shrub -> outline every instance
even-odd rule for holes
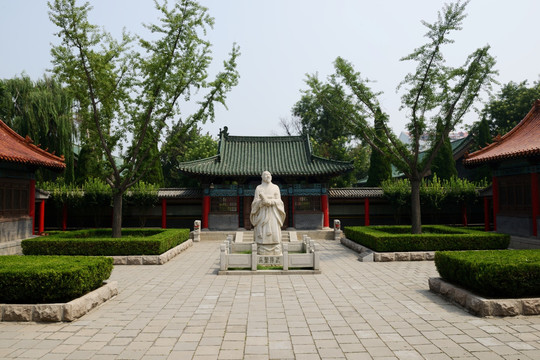
[[[361,227],[348,227],[344,228],[344,232],[347,238],[378,252],[423,251],[448,250],[468,250],[491,249],[505,249],[509,246],[510,236],[505,234],[489,233],[466,228],[457,228],[439,225],[427,225],[422,227],[423,234],[411,234],[411,226],[383,226]]]
[[[7,303],[42,303],[67,302],[79,297],[101,286],[104,280],[109,279],[113,266],[113,258],[99,257],[91,257],[41,256],[0,256],[0,302]]]
[[[435,265],[441,277],[450,282],[482,295],[490,297],[514,298],[523,297],[540,297],[540,250],[517,250],[446,252],[435,252]]]
[[[189,238],[189,229],[135,229],[123,230],[121,238],[111,238],[111,229],[90,229],[62,233],[38,238],[28,239],[22,241],[22,247],[24,255],[88,255],[92,256],[101,255],[105,256],[126,255],[157,255],[161,254],[185,241]]]

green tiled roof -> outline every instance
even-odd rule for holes
[[[218,154],[209,158],[181,163],[179,169],[183,172],[196,175],[223,176],[260,176],[263,171],[268,170],[274,175],[281,176],[334,176],[353,169],[353,162],[346,162],[330,160],[313,155],[308,136],[276,136],[268,137],[252,136],[248,137],[240,136],[228,136],[225,132],[221,137],[218,149]]]

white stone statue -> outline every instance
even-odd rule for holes
[[[254,227],[255,241],[257,245],[259,255],[282,255],[281,244],[281,228],[285,219],[285,213],[283,201],[281,199],[279,187],[271,182],[272,178],[271,173],[265,170],[262,174],[262,184],[257,186],[251,208],[250,220]]]

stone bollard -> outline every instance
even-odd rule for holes
[[[228,244],[224,243],[220,245],[220,270],[223,271],[227,270],[228,268],[227,245]]]
[[[334,240],[339,241],[340,241],[341,237],[342,237],[342,233],[340,220],[335,219],[334,222]]]
[[[193,240],[195,242],[200,242],[201,226],[201,222],[200,220],[196,220],[194,221]]]
[[[256,271],[257,269],[257,259],[258,261],[257,252],[257,244],[255,243],[252,244],[251,265],[251,269],[252,271]]]

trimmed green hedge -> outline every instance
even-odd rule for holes
[[[96,256],[145,255],[157,255],[161,254],[185,241],[189,238],[189,229],[123,229],[121,238],[111,238],[111,229],[90,229],[88,230],[83,230],[60,233],[53,235],[30,239],[23,240],[21,245],[24,255],[79,255]]]
[[[435,265],[441,277],[447,281],[463,287],[479,294],[490,297],[505,298],[540,297],[540,250],[502,250],[451,252],[435,252]]]
[[[101,257],[87,257],[79,256],[75,257],[61,256],[0,256],[0,303],[22,303],[26,304],[41,303],[68,302],[102,286],[104,280],[109,279],[113,266],[113,258]]]
[[[465,228],[460,228],[438,225],[427,225],[422,227],[423,234],[411,234],[411,226],[393,226],[345,227],[344,232],[347,238],[371,249],[378,252],[428,251],[445,250],[469,250],[492,249],[505,249],[509,246],[510,236],[505,234],[491,233]]]

